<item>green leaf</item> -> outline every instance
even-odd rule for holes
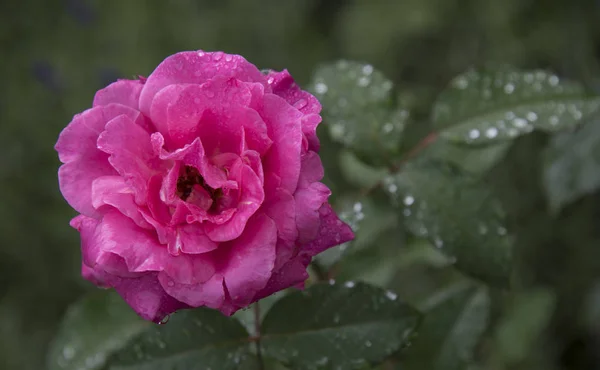
[[[596,119],[582,127],[578,132],[566,133],[554,136],[544,154],[545,161],[544,174],[544,184],[551,209],[555,212],[570,203],[585,195],[593,192],[600,188],[600,120]]]
[[[562,80],[557,76],[540,70],[530,71],[519,71],[508,68],[480,71],[471,70],[455,78],[440,96],[434,106],[433,115],[433,123],[436,128],[442,130],[441,135],[448,140],[471,144],[486,144],[513,139],[537,129],[552,132],[573,127],[579,124],[600,107],[600,97],[589,94],[581,84],[572,81]]]
[[[165,369],[178,370],[241,369],[240,368],[254,369],[257,361],[250,353],[251,342],[245,329],[237,320],[225,316],[218,311],[205,308],[198,308],[191,310],[183,311],[173,315],[167,323],[161,326],[153,325],[133,340],[127,347],[114,355],[109,362],[109,370],[161,370]]]
[[[316,70],[310,90],[320,99],[323,106],[323,118],[333,140],[375,160],[379,160],[379,156],[397,153],[400,140],[410,113],[404,109],[392,109],[392,82],[385,77],[371,65],[343,60],[336,63],[325,65]]]
[[[439,139],[422,152],[421,156],[433,159],[442,162],[447,162],[473,175],[481,175],[485,173],[504,158],[512,143],[510,142],[502,142],[485,146],[467,146],[459,144],[447,140]]]
[[[417,337],[406,351],[406,357],[403,361],[401,368],[409,370],[462,370],[468,368],[473,359],[477,345],[488,324],[490,313],[490,297],[486,288],[471,285],[464,285],[460,291],[454,290],[435,306],[426,312]]]
[[[48,370],[69,369],[99,369],[103,367],[109,355],[125,346],[130,339],[148,327],[149,323],[139,318],[115,291],[99,291],[85,297],[80,301],[71,306],[64,317],[57,334],[50,346],[47,359]]]
[[[294,369],[309,369],[320,368],[359,369],[381,361],[400,348],[414,330],[419,321],[419,313],[399,300],[394,293],[361,283],[347,282],[343,285],[339,284],[330,285],[324,284],[315,285],[305,291],[292,293],[277,302],[266,316],[262,326],[263,337],[261,341],[264,354],[279,360]]]
[[[319,263],[324,267],[329,268],[338,262],[343,256],[353,253],[371,246],[378,241],[378,237],[389,230],[396,229],[399,224],[398,218],[395,211],[389,205],[378,202],[373,198],[368,198],[359,194],[351,194],[339,199],[335,205],[336,210],[340,218],[349,225],[355,233],[355,239],[351,241],[329,249],[319,254],[316,258]]]
[[[384,188],[402,211],[407,228],[416,235],[428,239],[444,253],[455,260],[455,266],[462,271],[493,284],[503,286],[507,285],[511,271],[513,237],[508,234],[504,219],[504,213],[500,203],[485,186],[469,175],[452,166],[431,161],[420,160],[406,164],[400,173],[386,179]]]
[[[502,319],[498,326],[496,337],[497,348],[504,364],[514,364],[524,359],[532,350],[543,330],[547,327],[555,306],[555,296],[551,291],[544,289],[537,289],[518,294],[507,313]]]
[[[369,166],[356,157],[353,153],[347,150],[342,150],[339,154],[339,167],[346,181],[360,188],[366,189],[374,186],[380,182],[388,175],[389,171],[384,168],[377,168]]]

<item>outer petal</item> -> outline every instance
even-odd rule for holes
[[[213,275],[208,281],[194,284],[187,284],[181,283],[164,273],[160,273],[158,277],[161,285],[168,294],[176,299],[193,307],[205,306],[210,308],[219,309],[225,300],[225,295],[223,283],[223,277],[219,274]]]
[[[290,104],[302,112],[304,115],[302,119],[302,131],[307,140],[309,150],[318,151],[320,144],[316,133],[316,129],[321,120],[320,114],[321,106],[318,100],[311,94],[301,89],[295,82],[287,70],[280,72],[270,72],[268,76],[268,80],[273,89],[273,93],[285,99]]]
[[[96,210],[92,202],[92,183],[96,178],[104,176],[113,176],[118,174],[108,162],[108,155],[97,150],[84,158],[67,163],[60,167],[58,173],[59,186],[62,194],[71,207],[81,214],[92,217],[100,217],[101,213]]]
[[[115,103],[127,106],[136,110],[139,110],[139,98],[143,85],[142,81],[138,80],[133,80],[121,79],[98,91],[95,95],[93,103],[93,106],[101,106]]]
[[[108,282],[135,311],[138,315],[147,320],[150,320],[158,323],[167,315],[180,309],[189,308],[189,306],[177,300],[165,292],[158,280],[158,273],[150,273],[137,278],[128,278],[108,277]]]
[[[314,182],[307,188],[298,190],[295,195],[296,205],[296,226],[298,230],[298,243],[303,244],[311,241],[317,236],[321,222],[321,216],[318,211],[326,201],[331,193],[329,189],[322,183]]]
[[[139,226],[145,228],[150,229],[151,225],[147,222],[139,211],[138,206],[134,200],[133,189],[128,185],[122,177],[118,176],[102,176],[95,179],[92,184],[92,205],[97,209],[101,211],[109,206],[108,210],[115,208],[124,215],[130,218]]]
[[[341,221],[335,213],[329,204],[325,204],[319,209],[320,221],[320,228],[317,237],[313,241],[302,247],[300,254],[305,255],[313,256],[329,248],[351,240],[354,238],[354,234],[349,226]]]
[[[281,187],[293,193],[297,186],[300,170],[300,160],[302,140],[302,136],[300,124],[301,113],[289,105],[283,99],[272,94],[266,94],[264,98],[264,105],[260,112],[264,119],[267,123],[269,131],[269,135],[273,141],[271,148],[264,161],[264,167],[265,173],[272,173],[278,176],[281,180]]]
[[[135,124],[132,120],[125,116],[121,115],[111,120],[106,126],[106,130],[99,136],[97,145],[100,150],[110,154],[109,161],[112,165],[121,175],[127,179],[134,189],[136,194],[136,201],[139,203],[144,203],[147,195],[147,183],[154,173],[156,173],[159,167],[158,158],[155,157],[151,143],[149,134],[141,127]]]
[[[201,84],[215,76],[232,77],[245,82],[258,82],[266,84],[266,79],[258,69],[239,55],[231,55],[220,52],[208,53],[201,51],[189,51],[175,54],[167,58],[150,74],[145,83],[140,96],[140,110],[150,116],[150,107],[155,96],[160,90],[169,85],[186,83],[193,84]]]
[[[227,247],[223,246],[226,251],[221,256],[221,249],[217,250],[217,258],[225,263],[222,270],[227,288],[233,303],[239,307],[244,307],[251,303],[257,292],[264,288],[271,276],[274,265],[276,248],[277,232],[275,223],[268,217],[262,214],[258,214],[249,221],[244,233],[241,237],[231,242]]]
[[[287,288],[295,286],[304,282],[309,276],[306,270],[311,261],[311,257],[306,255],[299,255],[288,262],[277,271],[273,273],[266,286],[259,292],[254,300],[258,300]]]
[[[321,110],[321,105],[317,98],[302,89],[297,85],[292,77],[286,69],[280,72],[271,71],[267,77],[272,89],[273,93],[285,99],[289,104],[294,106],[304,114],[319,114]]]
[[[324,169],[321,160],[319,156],[315,151],[309,151],[302,156],[301,163],[301,169],[299,177],[298,186],[300,189],[309,187],[312,183],[321,181],[324,176]]]

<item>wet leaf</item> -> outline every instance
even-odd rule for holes
[[[434,106],[433,117],[434,126],[441,131],[441,136],[452,141],[471,144],[487,144],[509,140],[528,133],[535,129],[551,132],[575,127],[584,121],[600,107],[600,97],[587,92],[583,85],[540,70],[530,71],[520,71],[508,68],[480,71],[471,70],[455,78],[440,96]]]
[[[417,236],[429,239],[438,249],[454,260],[457,269],[493,284],[504,286],[508,284],[511,270],[513,237],[509,234],[505,225],[504,212],[500,203],[486,187],[475,178],[452,166],[428,160],[419,160],[407,164],[399,174],[386,179],[384,187],[401,211],[408,229]]]
[[[161,326],[153,325],[131,341],[128,346],[117,353],[109,360],[109,370],[161,370],[165,369],[178,370],[239,369],[256,369],[256,359],[250,352],[251,343],[248,338],[248,334],[244,328],[237,320],[225,316],[218,311],[205,308],[198,308],[191,310],[182,311],[173,315],[167,323]]]
[[[132,338],[151,324],[139,318],[115,291],[98,291],[84,298],[70,307],[62,322],[58,333],[51,344],[48,354],[47,360],[48,370],[69,369],[83,370],[102,369],[110,355],[124,347]]]
[[[488,324],[490,313],[490,297],[487,289],[470,285],[462,285],[461,289],[449,290],[447,295],[433,307],[426,312],[417,337],[406,351],[406,358],[402,360],[400,368],[411,370],[466,370],[473,360],[476,347]]]
[[[419,314],[413,309],[405,304],[394,293],[361,283],[347,282],[343,284],[318,284],[304,291],[291,293],[276,303],[266,317],[262,327],[263,336],[261,342],[266,355],[277,359],[294,369],[336,368],[345,369],[361,369],[381,361],[399,349],[411,334],[419,322]]]
[[[555,305],[555,297],[553,293],[545,289],[535,289],[517,295],[508,311],[498,325],[498,329],[496,335],[497,350],[502,358],[502,362],[506,364],[514,364],[524,359],[532,350],[537,340],[542,332],[548,325]]]
[[[321,102],[323,106],[322,114],[332,139],[375,161],[380,161],[379,155],[388,156],[396,153],[399,146],[400,139],[410,115],[407,110],[393,107],[392,88],[394,84],[369,64],[363,64],[351,61],[341,60],[336,63],[325,65],[317,69],[314,75],[311,90]]]
[[[582,127],[579,131],[571,133],[564,133],[553,137],[544,154],[545,161],[544,176],[544,184],[551,209],[556,212],[566,205],[587,194],[594,192],[600,188],[600,120],[596,119]]]
[[[396,229],[399,225],[399,221],[395,211],[390,205],[379,202],[375,199],[370,197],[366,197],[360,194],[351,194],[345,196],[337,201],[335,205],[336,210],[340,218],[352,228],[355,234],[354,240],[329,249],[319,254],[316,258],[319,263],[325,268],[329,268],[339,261],[344,255],[355,253],[371,246],[377,241],[380,236],[390,230]]]

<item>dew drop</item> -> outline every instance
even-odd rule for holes
[[[555,75],[553,75],[548,78],[548,81],[551,86],[555,86],[558,85],[559,82],[559,78]]]
[[[355,285],[356,284],[352,281],[348,281],[344,284],[345,286],[345,287],[349,288],[353,288]]]
[[[413,204],[415,200],[413,196],[409,195],[406,195],[403,201],[406,206],[409,206]]]
[[[335,313],[337,314],[334,314],[333,321],[336,325],[337,324],[340,322],[340,318],[339,314]]]
[[[330,284],[328,285],[335,285],[335,280],[333,279],[329,279],[328,283]]]
[[[549,123],[552,125],[557,125],[559,122],[559,118],[555,115],[551,115],[553,116],[549,117]]]
[[[170,315],[167,315],[163,317],[158,323],[158,325],[163,325],[167,323],[168,323],[169,319],[170,319]]]
[[[438,248],[442,248],[444,244],[443,240],[441,238],[437,237],[434,240],[434,245]]]
[[[307,106],[308,103],[306,99],[299,99],[294,105],[295,108],[299,110]]]
[[[213,60],[216,61],[220,61],[223,56],[223,52],[215,52],[213,55]]]
[[[325,94],[328,90],[328,88],[326,84],[322,83],[317,83],[315,86],[315,91],[319,94]]]
[[[468,80],[464,77],[461,76],[455,80],[454,80],[453,84],[456,88],[461,89],[466,89],[468,86]]]
[[[382,130],[384,133],[388,133],[392,132],[394,127],[393,124],[389,123],[387,123],[383,125]]]
[[[232,61],[233,57],[232,55],[228,54],[226,54],[225,57],[225,61],[229,62]]]
[[[522,118],[515,118],[512,122],[515,127],[519,128],[523,128],[527,126],[528,125],[528,121]]]
[[[371,347],[372,345],[373,344],[369,341],[366,341],[365,344],[366,347]]]
[[[527,120],[531,121],[529,122],[534,122],[536,121],[538,117],[536,113],[534,112],[528,112],[526,115]]]
[[[391,193],[396,193],[398,188],[397,185],[392,183],[388,187],[388,191]]]
[[[73,359],[73,356],[74,358],[76,352],[74,348],[70,346],[65,346],[67,347],[64,347],[62,352],[64,359],[69,360]]]
[[[507,94],[512,94],[515,88],[514,84],[510,83],[509,83],[504,86],[504,92]]]
[[[388,291],[385,292],[386,297],[391,300],[393,301],[397,299],[397,294],[393,292],[388,290]]]
[[[507,234],[507,229],[505,227],[501,226],[499,226],[496,231],[497,231],[498,235],[501,235],[502,236]]]
[[[371,82],[369,77],[364,76],[360,78],[359,77],[357,84],[359,85],[357,86],[365,87],[369,85],[370,83]]]
[[[478,229],[480,234],[483,235],[487,234],[488,230],[487,226],[484,224],[479,224]]]
[[[498,134],[498,129],[494,127],[491,127],[487,129],[485,133],[486,137],[491,138],[489,139],[495,138]]]
[[[197,54],[199,57],[203,57],[205,54],[205,52],[201,50],[197,52]]]
[[[372,74],[373,70],[373,66],[368,64],[364,66],[363,66],[362,70],[363,74],[368,75]]]
[[[470,139],[475,139],[479,138],[480,134],[479,130],[475,129],[473,129],[469,131],[468,135]]]
[[[273,84],[274,80],[274,79],[273,77],[269,77],[267,80],[268,85],[269,84]]]

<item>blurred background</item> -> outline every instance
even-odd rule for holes
[[[43,369],[46,347],[68,305],[93,287],[79,277],[80,259],[78,234],[67,225],[74,212],[63,200],[57,187],[58,160],[53,148],[58,135],[74,114],[90,107],[95,91],[118,79],[147,74],[168,55],[183,50],[219,50],[242,55],[260,68],[288,69],[300,84],[306,84],[318,64],[344,58],[372,63],[396,83],[398,92],[418,116],[426,117],[433,99],[452,77],[471,67],[491,63],[505,63],[524,68],[542,68],[583,81],[587,86],[595,89],[600,81],[600,2],[593,0],[266,0],[175,0],[153,1],[93,0],[5,0],[0,2],[0,165],[0,369]],[[495,186],[505,199],[526,249],[523,261],[536,262],[530,279],[566,289],[572,299],[559,303],[551,328],[559,343],[565,368],[589,369],[595,367],[593,349],[600,346],[596,333],[571,324],[584,293],[596,280],[599,262],[600,197],[596,193],[569,207],[557,220],[549,221],[536,176],[538,151],[548,140],[541,134],[525,137],[512,148],[505,163],[497,172]],[[408,132],[416,140],[427,131],[427,123]],[[414,276],[401,290],[414,290]],[[540,250],[550,251],[542,257]]]

